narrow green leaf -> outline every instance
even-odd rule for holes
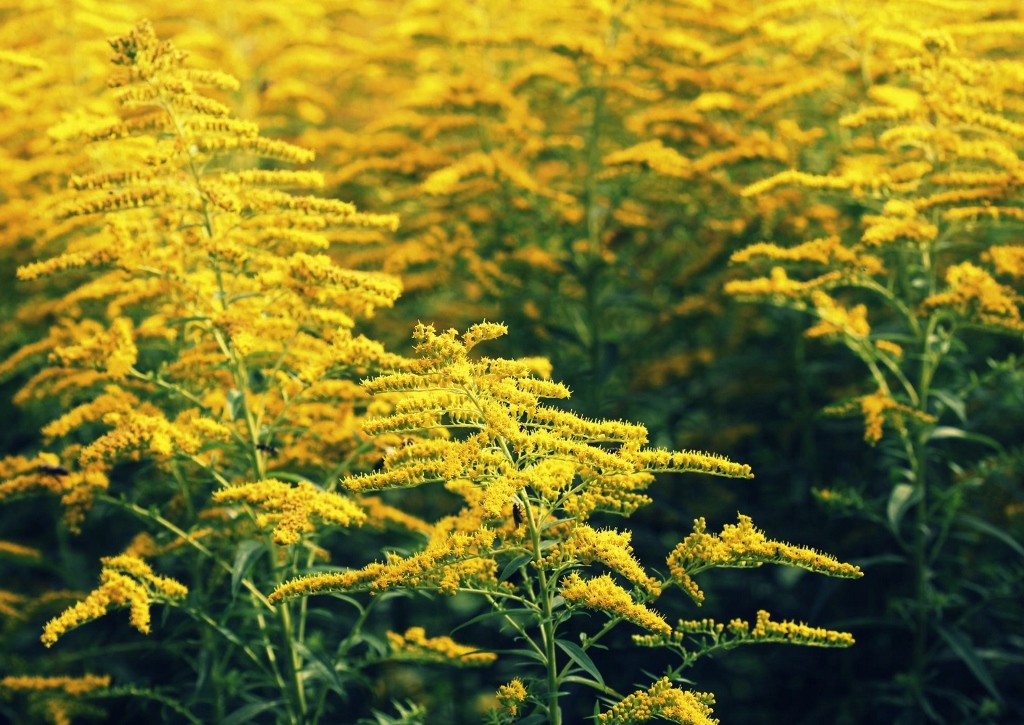
[[[242,581],[260,556],[265,550],[265,544],[259,541],[248,539],[242,541],[238,547],[232,568],[232,577],[231,586],[232,598],[236,597]]]
[[[230,416],[232,420],[238,420],[243,416],[244,396],[238,389],[232,389],[227,392],[226,399]]]
[[[955,414],[962,424],[966,424],[965,402],[961,399],[944,390],[931,390],[930,395],[940,401]]]
[[[516,725],[542,725],[549,720],[543,715],[539,713],[535,713],[527,717],[516,720]]]
[[[507,580],[514,572],[533,559],[533,554],[524,554],[513,559],[504,567],[498,579],[499,583]]]
[[[260,713],[280,706],[280,701],[266,701],[262,702],[254,702],[244,706],[235,711],[219,722],[219,725],[238,725],[249,720],[254,716]]]
[[[903,517],[910,508],[921,499],[921,494],[913,485],[902,483],[893,487],[887,506],[887,518],[889,523],[893,530],[897,530]]]
[[[927,440],[945,439],[954,438],[966,440],[983,444],[992,448],[1000,453],[1004,453],[1004,448],[1000,443],[991,437],[966,431],[960,428],[949,426],[939,426],[932,430]]]
[[[308,668],[316,672],[320,677],[331,689],[339,694],[344,694],[343,686],[334,668],[334,663],[328,660],[322,652],[315,651],[303,643],[295,641],[294,646],[296,650],[307,662]]]
[[[516,618],[520,617],[527,621],[533,619],[535,614],[529,610],[525,609],[511,609],[507,610],[499,610],[491,611],[478,615],[467,621],[462,623],[448,633],[452,635],[463,628],[479,622],[497,618],[503,618],[507,616],[512,618]]]
[[[573,683],[585,685],[601,692],[608,692],[608,687],[589,678],[573,675],[562,678],[562,683]]]
[[[964,663],[982,685],[998,702],[1002,703],[1003,699],[985,666],[977,655],[968,638],[960,631],[938,623],[935,629],[950,648]]]
[[[589,656],[584,650],[574,643],[559,639],[554,642],[562,650],[578,665],[604,687],[604,682],[600,672]]]
[[[1020,556],[1024,557],[1024,547],[1015,539],[1009,534],[1003,530],[985,521],[969,515],[961,514],[955,517],[958,522],[992,536],[1004,543]]]

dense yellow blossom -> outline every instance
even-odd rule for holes
[[[650,721],[655,718],[663,719],[684,725],[717,725],[719,721],[711,717],[714,698],[710,694],[679,690],[673,687],[670,679],[666,677],[656,682],[647,691],[641,690],[633,693],[607,711],[600,714],[597,719],[601,724],[618,725],[631,725]]]
[[[646,572],[634,556],[630,545],[631,533],[612,530],[598,531],[584,524],[574,528],[564,545],[566,555],[578,559],[584,563],[599,561],[651,594],[656,595],[661,591],[660,583]]]
[[[111,679],[109,675],[85,675],[80,677],[50,677],[28,676],[7,676],[0,680],[0,687],[12,691],[33,691],[58,690],[70,695],[78,695],[104,688],[109,687]]]
[[[367,516],[356,502],[337,493],[319,490],[309,482],[301,482],[295,486],[273,479],[266,479],[258,482],[239,485],[215,491],[212,498],[217,503],[246,502],[256,508],[256,524],[261,527],[273,527],[273,537],[275,542],[281,545],[297,544],[304,534],[315,530],[314,519],[343,526],[360,525]]]
[[[695,521],[693,531],[670,554],[667,561],[672,577],[699,605],[705,597],[691,576],[706,569],[719,567],[740,568],[758,567],[765,563],[782,564],[840,578],[857,578],[864,576],[859,567],[841,562],[829,555],[809,548],[768,540],[764,533],[755,528],[750,517],[740,514],[738,524],[726,524],[719,535],[706,533],[706,521],[702,518]]]
[[[864,440],[873,446],[882,438],[883,426],[886,422],[901,432],[905,429],[907,419],[927,424],[937,422],[934,417],[897,401],[889,393],[879,390],[872,394],[861,396],[853,400],[832,405],[826,408],[825,412],[832,415],[847,415],[855,410],[864,416],[865,424]]]
[[[943,308],[951,310],[969,322],[975,321],[983,325],[1014,331],[1024,331],[1020,308],[1024,302],[1024,298],[1009,287],[1000,284],[985,270],[969,262],[964,262],[950,268],[945,275],[949,290],[928,297],[921,303],[925,310]]]
[[[584,580],[578,573],[574,572],[561,582],[559,592],[570,606],[574,605],[604,612],[612,616],[622,618],[648,630],[659,633],[668,633],[672,629],[659,614],[642,604],[636,603],[627,591],[615,583],[611,576],[607,575]]]
[[[733,620],[725,627],[737,641],[749,640],[756,642],[790,642],[810,646],[843,647],[851,646],[854,642],[853,636],[849,633],[808,626],[794,622],[772,622],[767,611],[759,610],[753,628],[747,621]],[[680,622],[678,629],[687,632],[691,626],[698,623]]]
[[[867,319],[867,307],[863,303],[850,308],[846,308],[820,289],[812,292],[811,299],[820,322],[807,330],[805,334],[809,337],[818,337],[836,334],[848,335],[852,338],[863,338],[870,334],[871,329]]]
[[[711,619],[693,620],[681,620],[670,635],[634,635],[633,641],[640,646],[649,647],[671,646],[686,651],[698,650],[702,647],[709,651],[716,648],[730,648],[743,644],[772,643],[788,643],[819,647],[842,648],[852,646],[855,640],[850,633],[809,626],[805,624],[790,621],[772,622],[767,611],[759,610],[753,627],[745,620],[733,619],[727,625]]]
[[[497,692],[497,698],[499,702],[508,714],[514,716],[518,714],[521,703],[525,701],[527,694],[526,689],[522,682],[519,678],[515,678],[507,684],[500,686]]]
[[[390,650],[389,657],[393,659],[417,662],[450,664],[459,667],[487,666],[497,660],[497,654],[490,652],[482,652],[475,648],[457,643],[449,637],[444,636],[440,637],[427,638],[423,627],[411,627],[403,634],[388,631],[386,635]]]
[[[50,647],[64,634],[70,630],[102,616],[115,607],[128,607],[130,611],[130,623],[142,633],[148,634],[150,630],[150,606],[153,601],[170,601],[183,598],[189,592],[184,586],[172,579],[156,575],[146,563],[134,556],[122,555],[100,559],[103,565],[99,587],[78,603],[46,624],[41,639],[45,646]]]

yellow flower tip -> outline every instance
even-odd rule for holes
[[[577,572],[573,572],[561,582],[560,592],[568,604],[580,606],[604,612],[613,616],[618,616],[653,632],[663,634],[670,634],[671,628],[660,614],[635,601],[627,591],[614,582],[609,574],[587,580],[582,579]]]
[[[668,558],[668,563],[672,577],[688,592],[694,586],[689,573],[715,567],[745,568],[761,566],[766,563],[793,566],[826,575],[842,578],[860,578],[863,574],[859,567],[839,561],[831,556],[809,548],[768,540],[764,533],[755,528],[750,517],[740,514],[738,524],[724,526],[720,535],[707,534],[705,520],[699,519],[695,522],[694,531],[672,551]]]
[[[499,686],[496,696],[498,701],[508,714],[514,716],[518,714],[519,710],[519,705],[524,702],[527,696],[527,691],[520,678],[515,678],[507,684]]]
[[[0,679],[0,688],[12,691],[62,691],[69,695],[81,695],[109,687],[111,679],[109,675],[87,675],[77,677],[10,676]]]
[[[501,323],[489,323],[485,321],[471,326],[462,336],[465,347],[467,351],[471,349],[476,345],[483,341],[495,339],[508,334],[508,330],[507,326]]]
[[[293,579],[280,585],[269,595],[268,600],[271,604],[305,596],[349,591],[355,589],[366,589],[386,568],[384,564],[373,563],[361,569],[338,573],[318,574],[304,576]]]
[[[648,721],[656,718],[668,720],[685,725],[718,725],[718,720],[711,717],[713,713],[714,698],[712,694],[680,690],[673,687],[669,677],[663,677],[647,690],[640,690],[630,695],[607,711],[598,716],[597,721],[603,725],[631,725]]]
[[[187,587],[172,579],[156,575],[148,565],[136,556],[123,554],[101,559],[103,566],[100,586],[86,597],[46,624],[40,641],[49,648],[65,633],[70,630],[102,616],[114,607],[129,607],[129,622],[144,635],[150,631],[150,604],[155,599],[176,600],[184,598],[188,592]]]
[[[423,627],[412,627],[403,634],[389,631],[386,634],[391,650],[390,658],[397,660],[451,664],[460,667],[485,666],[497,661],[497,654],[490,652],[482,652],[473,647],[459,644],[447,636],[427,638]]]
[[[312,484],[304,481],[294,485],[274,479],[266,479],[258,482],[229,487],[214,492],[213,500],[219,503],[246,502],[257,509],[261,526],[274,526],[272,535],[275,543],[284,546],[300,543],[303,535],[315,530],[314,521],[321,521],[342,526],[359,526],[368,518],[366,512],[352,499],[334,492],[322,491]]]

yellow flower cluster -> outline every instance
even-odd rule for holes
[[[131,320],[122,317],[114,320],[108,331],[87,339],[76,345],[56,348],[51,355],[52,359],[66,366],[79,366],[98,367],[105,370],[114,380],[123,379],[132,369],[138,357],[138,352],[133,337],[133,328]]]
[[[96,495],[106,490],[109,480],[105,473],[93,466],[86,466],[82,470],[72,471],[64,467],[56,455],[48,453],[42,453],[33,460],[18,455],[0,459],[0,501],[6,500],[38,492],[59,496],[64,510],[64,522],[72,532],[78,532],[81,523],[94,501]]]
[[[188,456],[197,453],[205,443],[227,439],[230,435],[229,429],[215,420],[196,417],[180,422],[170,422],[160,414],[146,414],[131,410],[123,412],[111,412],[104,415],[102,421],[114,428],[81,450],[80,459],[83,465],[108,460],[115,460],[126,455],[130,457],[145,453],[158,458],[167,458],[177,454]]]
[[[830,555],[809,548],[768,540],[763,532],[755,528],[750,517],[740,514],[738,524],[724,526],[720,535],[706,533],[706,521],[702,518],[695,521],[693,532],[674,548],[667,560],[673,578],[699,605],[704,597],[691,576],[710,567],[751,568],[767,563],[788,565],[839,578],[860,578],[863,574],[858,566],[840,562]]]
[[[967,322],[977,322],[983,325],[1015,332],[1024,331],[1024,322],[1021,318],[1020,308],[1024,301],[1024,296],[1019,295],[1011,288],[1000,284],[985,270],[969,262],[964,262],[949,268],[946,274],[948,290],[928,297],[922,303],[922,310],[947,309],[955,313]]]
[[[587,564],[599,561],[643,589],[649,594],[656,596],[661,593],[661,585],[659,581],[648,574],[634,556],[630,545],[631,533],[616,531],[612,529],[598,531],[585,524],[581,524],[574,528],[562,546],[564,556],[571,560],[575,559]]]
[[[405,557],[389,553],[385,563],[372,563],[361,569],[340,574],[318,574],[297,578],[279,586],[270,597],[271,602],[319,593],[362,590],[381,591],[406,588],[432,590],[455,595],[460,586],[477,587],[492,590],[497,586],[496,562],[489,557],[495,534],[484,527],[470,533],[458,532],[444,534],[445,520],[436,525],[432,539],[424,550]]]
[[[882,437],[884,423],[888,423],[898,430],[904,431],[907,418],[926,424],[936,423],[935,417],[898,402],[889,394],[879,389],[874,393],[829,406],[824,409],[825,414],[841,416],[856,411],[863,415],[865,420],[865,441],[874,446]]]
[[[799,303],[816,290],[828,289],[840,282],[844,274],[839,271],[828,272],[808,281],[801,281],[790,278],[783,267],[773,267],[768,278],[761,278],[750,280],[733,280],[727,283],[724,289],[726,293],[741,298],[766,298],[775,304],[783,305]]]
[[[50,439],[64,436],[86,424],[100,421],[109,413],[125,413],[133,409],[140,409],[140,402],[138,397],[116,385],[109,385],[104,387],[104,393],[98,396],[93,400],[79,405],[48,424],[42,430],[43,435]],[[155,412],[155,408],[147,405],[146,412]]]
[[[805,646],[836,647],[848,647],[854,645],[854,638],[850,633],[814,627],[792,621],[772,622],[767,611],[759,610],[753,628],[749,622],[737,619],[730,622],[724,629],[729,633],[731,641],[742,642],[775,642],[799,644]],[[677,628],[680,632],[705,631],[707,625],[706,620],[702,622],[680,622]]]
[[[82,694],[109,687],[111,679],[109,675],[85,675],[78,677],[7,676],[0,680],[0,688],[12,691],[40,691],[57,690],[73,696]]]
[[[675,689],[667,676],[654,683],[648,690],[638,691],[630,695],[597,718],[602,725],[630,725],[647,722],[655,718],[665,719],[683,725],[717,725],[720,721],[712,717],[712,706],[715,702],[713,696],[707,693],[698,693]]]
[[[819,323],[808,329],[804,334],[808,337],[820,337],[834,335],[847,335],[854,339],[861,339],[867,337],[871,330],[870,326],[867,320],[867,307],[863,304],[859,304],[852,308],[846,308],[826,293],[820,290],[814,290],[810,296],[816,313],[820,319]]]
[[[525,701],[527,694],[526,689],[522,682],[519,678],[515,678],[507,684],[499,686],[496,697],[501,705],[509,715],[514,716],[518,714],[520,704]]]
[[[82,600],[45,625],[41,640],[46,647],[52,646],[60,636],[72,629],[102,616],[115,607],[128,607],[130,611],[130,623],[143,634],[150,632],[150,606],[153,601],[171,601],[184,598],[189,591],[175,580],[154,574],[148,564],[136,557],[128,555],[102,558],[101,585]]]
[[[627,591],[615,583],[611,576],[606,574],[601,576],[585,580],[577,572],[573,572],[561,582],[559,592],[570,606],[581,606],[606,613],[611,616],[624,619],[653,632],[668,634],[672,629],[659,614],[644,605],[637,603]]]
[[[314,516],[319,520],[345,527],[360,525],[366,518],[366,514],[355,501],[337,493],[319,490],[311,483],[304,481],[294,486],[274,479],[266,479],[261,481],[233,486],[215,491],[211,499],[219,503],[244,502],[251,504],[257,511],[256,524],[263,529],[272,526],[274,543],[284,546],[300,543],[303,533],[313,532],[316,528],[313,523]]]
[[[459,644],[447,636],[427,638],[423,627],[412,627],[403,634],[388,631],[386,635],[390,649],[389,658],[396,660],[430,663],[450,664],[459,667],[472,667],[489,665],[497,660],[497,654],[490,652],[485,652],[469,646]]]

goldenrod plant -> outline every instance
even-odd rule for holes
[[[425,549],[406,555],[394,554],[357,570],[304,575],[281,584],[268,598],[272,604],[321,594],[415,590],[447,594],[470,593],[487,600],[493,611],[473,621],[496,617],[521,646],[504,652],[537,670],[503,687],[491,722],[511,722],[522,715],[535,722],[566,723],[559,700],[567,683],[592,687],[610,707],[599,716],[600,723],[640,723],[656,715],[681,723],[711,723],[711,695],[675,689],[681,670],[702,655],[746,643],[779,642],[841,647],[854,643],[851,635],[790,622],[771,623],[767,612],[759,612],[755,627],[735,619],[724,638],[713,623],[695,631],[686,621],[673,628],[650,604],[675,586],[699,605],[705,597],[693,577],[704,570],[720,567],[754,568],[772,562],[848,579],[861,576],[860,569],[813,550],[769,540],[744,516],[717,535],[707,533],[704,520],[667,556],[665,574],[651,573],[633,556],[630,531],[591,526],[591,519],[602,514],[627,516],[651,501],[644,492],[658,472],[695,472],[749,479],[750,468],[712,454],[649,449],[644,427],[619,421],[589,420],[541,401],[570,397],[564,385],[550,381],[538,361],[470,357],[478,343],[506,334],[505,326],[483,322],[461,334],[420,325],[416,331],[418,359],[401,371],[370,378],[363,387],[382,398],[380,413],[363,421],[366,434],[403,438],[404,444],[386,457],[382,471],[346,477],[342,484],[354,494],[441,484],[464,500],[459,510],[433,524]],[[651,689],[624,698],[606,683],[590,655],[617,626],[625,624],[647,631],[636,643],[671,648],[681,654],[681,664]],[[495,655],[424,638],[422,629],[388,637],[402,657],[430,662],[441,656],[468,663]],[[584,613],[597,614],[597,622],[573,641],[569,622]],[[258,506],[262,495],[255,490],[245,498]]]
[[[287,193],[274,187],[317,187],[322,180],[316,172],[285,170],[272,164],[310,161],[311,151],[260,136],[255,123],[234,119],[226,106],[199,89],[232,90],[238,82],[222,73],[187,68],[184,54],[144,24],[111,41],[117,69],[108,82],[122,110],[117,116],[74,115],[51,131],[57,138],[89,140],[98,170],[73,176],[68,190],[50,203],[55,220],[75,220],[78,231],[61,254],[19,268],[21,280],[85,269],[91,273],[52,307],[57,320],[48,336],[3,363],[9,369],[48,359],[18,393],[22,401],[55,401],[64,412],[43,428],[46,452],[3,458],[0,494],[7,505],[29,495],[52,494],[60,499],[67,528],[76,534],[97,504],[111,517],[133,516],[141,527],[118,555],[105,558],[99,587],[45,626],[43,642],[48,648],[112,609],[129,608],[133,627],[150,632],[150,607],[157,602],[177,606],[199,626],[188,635],[203,643],[199,655],[174,647],[208,687],[191,707],[175,701],[171,708],[193,720],[220,720],[249,699],[248,687],[277,689],[266,705],[288,722],[307,721],[323,704],[326,688],[343,689],[337,677],[312,687],[304,670],[312,657],[304,643],[306,611],[270,605],[253,576],[283,577],[282,563],[326,558],[328,552],[310,543],[288,548],[317,522],[344,527],[386,520],[388,508],[380,502],[361,502],[332,490],[337,475],[368,449],[355,427],[366,399],[353,378],[391,358],[378,344],[353,332],[356,321],[393,302],[401,288],[394,276],[343,270],[326,254],[333,229],[354,226],[394,228],[396,217],[359,213],[350,203]],[[262,510],[238,517],[216,499],[255,487],[265,492]],[[240,658],[256,677],[237,693],[232,674]],[[13,595],[15,616],[29,617],[33,596]],[[145,559],[157,559],[179,576],[159,574]],[[63,572],[80,587],[88,580],[77,572]]]
[[[1016,723],[1023,717],[1016,629],[1024,570],[1019,429],[1024,428],[1017,263],[1021,5],[1017,0],[568,0],[558,3],[440,0],[298,0],[292,3],[12,2],[0,7],[0,281],[0,415],[0,721],[269,721],[441,722],[665,719],[751,723]],[[756,468],[758,485],[648,466],[635,456],[648,447],[721,451]],[[754,520],[777,536],[828,549],[871,574],[858,584],[805,575],[832,561],[762,536]],[[455,354],[462,393],[433,389],[437,345]],[[857,635],[853,649],[739,648],[750,641],[847,646],[850,636],[790,621],[802,618]],[[107,93],[109,36],[119,36],[120,69]],[[326,593],[288,595],[317,575]],[[142,28],[126,31],[147,16],[167,45]],[[466,405],[485,389],[486,415]]]
[[[42,628],[45,648],[64,648],[113,610],[128,609],[131,627],[166,643],[173,630],[195,642],[198,652],[171,644],[163,652],[196,677],[172,676],[155,686],[118,685],[95,673],[76,678],[39,673],[6,677],[2,688],[51,723],[96,711],[82,699],[133,695],[193,723],[266,712],[278,722],[315,723],[334,708],[328,694],[344,695],[361,668],[386,659],[485,667],[498,656],[415,626],[376,645],[361,636],[375,606],[392,590],[463,591],[483,597],[524,645],[505,656],[541,665],[539,676],[501,687],[490,719],[504,722],[528,707],[547,722],[561,723],[560,688],[571,681],[595,686],[608,706],[604,722],[636,722],[651,697],[657,712],[681,722],[710,722],[712,697],[664,687],[678,672],[625,700],[606,684],[587,652],[619,624],[628,622],[664,639],[690,665],[697,655],[743,642],[780,641],[847,647],[850,635],[759,618],[755,628],[733,621],[726,644],[698,635],[692,647],[648,604],[674,585],[699,604],[704,597],[692,576],[705,569],[780,563],[841,577],[859,577],[859,569],[812,550],[768,541],[745,516],[717,536],[706,533],[704,521],[667,557],[668,574],[651,574],[633,557],[629,532],[594,528],[588,523],[597,513],[627,515],[650,501],[644,492],[657,472],[677,471],[749,478],[750,468],[716,455],[647,448],[644,427],[617,421],[592,421],[539,401],[570,396],[542,359],[469,358],[475,344],[505,334],[505,326],[483,322],[460,336],[419,325],[417,358],[403,358],[355,332],[356,322],[393,303],[402,288],[394,276],[343,269],[327,254],[336,228],[395,229],[395,216],[363,213],[341,200],[285,193],[274,187],[319,187],[320,174],[279,167],[312,160],[303,148],[261,136],[255,124],[237,119],[213,94],[238,88],[232,76],[186,66],[186,55],[144,23],[111,41],[117,70],[108,81],[122,110],[116,115],[72,115],[50,132],[61,142],[88,141],[98,169],[72,176],[69,189],[49,203],[54,220],[78,220],[63,252],[18,269],[23,281],[77,271],[87,278],[52,307],[58,321],[46,337],[4,364],[13,371],[47,355],[48,364],[27,380],[20,398],[57,401],[65,411],[42,429],[46,451],[3,458],[0,491],[7,506],[41,493],[59,497],[67,532],[82,533],[94,517],[140,524],[137,535],[100,560],[99,584],[86,594],[54,590],[44,608],[77,599]],[[427,535],[418,550],[359,568],[315,573],[332,554],[320,544],[328,531],[364,525],[396,526]],[[461,509],[431,524],[389,505],[375,493],[434,481],[464,499]],[[353,604],[358,613],[331,652],[310,618],[309,594],[358,591],[379,595]],[[565,622],[588,610],[606,621],[577,644],[563,637]],[[28,620],[36,609],[31,596],[7,591],[3,605],[11,618]],[[39,551],[9,543],[7,553],[41,565]],[[397,706],[400,718],[420,718],[421,709]],[[152,620],[154,606],[165,612],[159,635]]]
[[[725,289],[740,298],[792,308],[815,317],[805,336],[843,345],[863,364],[866,375],[858,392],[828,406],[824,414],[860,416],[866,444],[879,447],[887,480],[868,486],[825,485],[816,494],[824,503],[859,512],[890,529],[909,587],[889,604],[898,608],[895,618],[913,634],[900,658],[908,672],[888,685],[888,697],[930,719],[999,717],[1005,706],[1006,653],[1000,653],[997,632],[974,619],[977,612],[988,607],[996,621],[1007,597],[1020,596],[1020,587],[1005,587],[1001,573],[981,570],[970,574],[961,568],[966,543],[983,536],[1024,555],[1011,533],[972,512],[972,492],[985,478],[969,470],[994,451],[1008,464],[1005,446],[1018,443],[999,422],[988,418],[975,402],[994,385],[1019,384],[1022,288],[1024,250],[1015,239],[1024,216],[1019,185],[1022,126],[1021,60],[1000,54],[1020,30],[1020,22],[994,20],[909,33],[882,26],[874,39],[881,46],[869,70],[871,83],[864,103],[838,120],[849,135],[843,162],[828,175],[789,169],[751,185],[742,193],[767,200],[796,186],[816,203],[857,204],[864,210],[854,225],[794,246],[762,241],[732,255],[733,262],[766,272],[766,276],[730,282]],[[947,688],[951,660],[980,685],[982,696],[975,701]],[[973,352],[990,334],[1009,337],[1018,353],[987,361]],[[983,656],[985,646],[998,648]]]
[[[674,414],[659,410],[657,390],[714,361],[719,348],[737,344],[720,338],[721,286],[713,283],[746,230],[740,189],[763,173],[765,160],[793,162],[808,135],[789,119],[771,115],[780,103],[797,93],[768,93],[784,74],[766,71],[756,41],[758,19],[743,3],[575,2],[555,4],[531,1],[488,4],[472,9],[459,3],[396,4],[396,22],[380,29],[365,65],[387,68],[375,95],[391,102],[349,137],[319,136],[335,142],[323,151],[339,168],[327,174],[328,182],[401,211],[407,220],[394,243],[382,246],[365,236],[366,259],[378,258],[407,281],[410,300],[429,318],[460,326],[485,316],[498,316],[512,324],[511,344],[524,354],[548,354],[577,391],[577,405],[592,415],[634,413],[653,419]],[[764,130],[779,124],[778,140]]]

